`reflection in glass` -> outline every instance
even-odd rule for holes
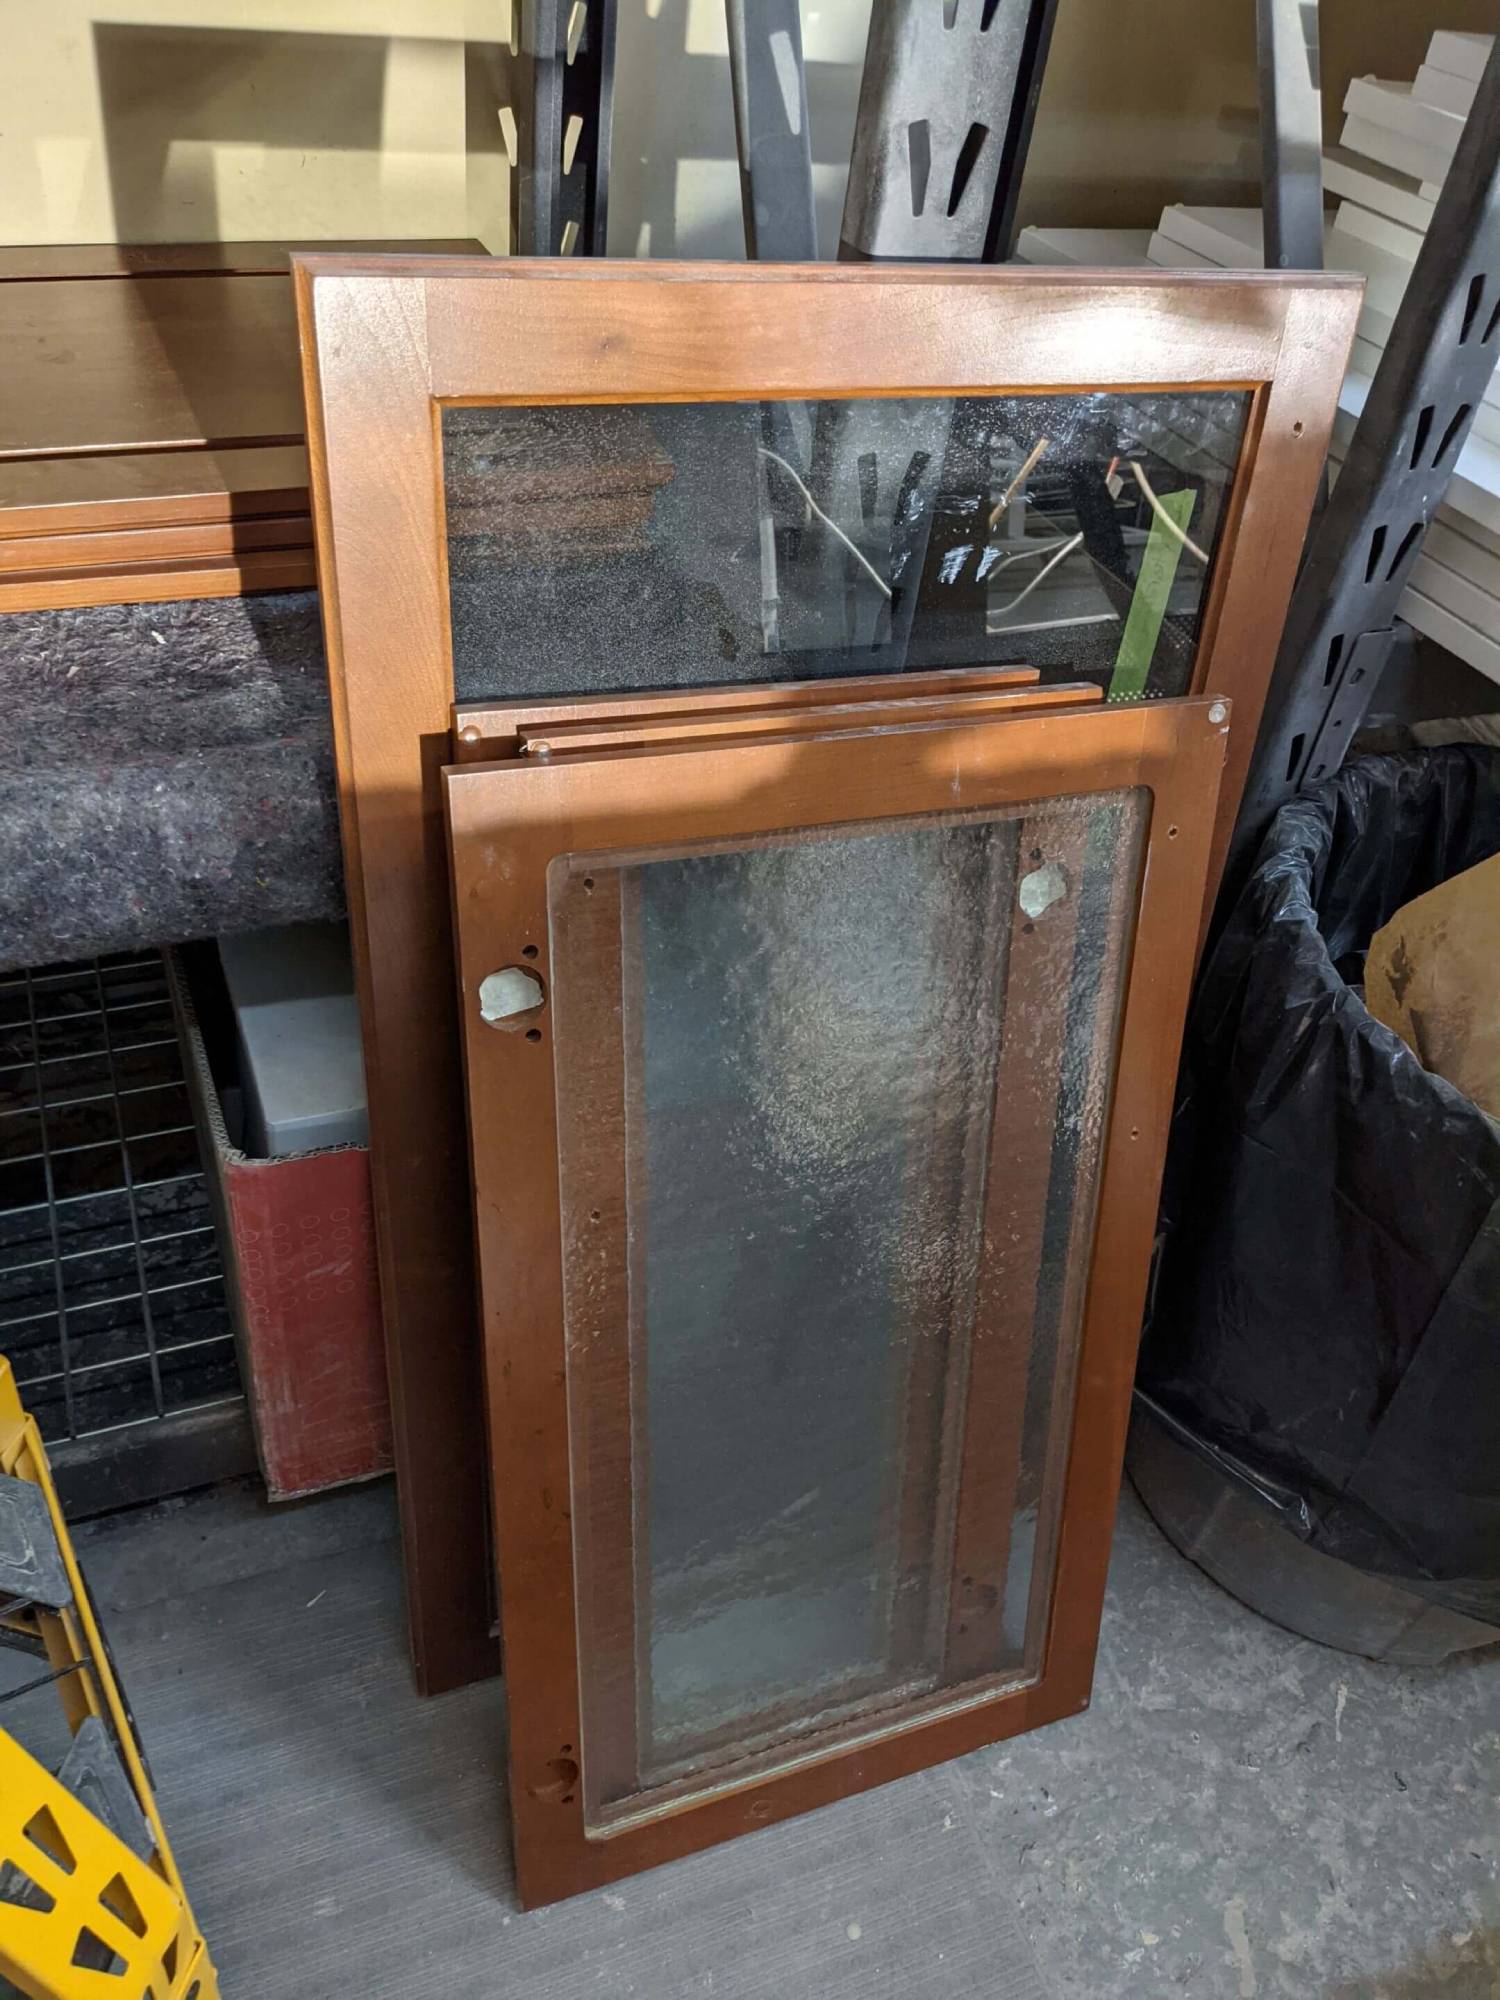
[[[555,865],[550,894],[585,1795],[591,1825],[791,1756],[832,1732],[859,1733],[898,1711],[1036,1673],[1050,1600],[1051,1544],[1145,810],[1139,794],[1114,793],[1002,812],[885,824],[644,857],[573,857]]]
[[[1115,699],[1186,692],[1250,397],[1245,391],[1189,391],[799,402],[445,408],[443,429],[455,686],[459,700],[1022,661],[1055,678],[1095,678]]]

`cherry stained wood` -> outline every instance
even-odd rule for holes
[[[433,1026],[446,1004],[450,934],[438,780],[453,702],[439,427],[440,404],[800,398],[1167,386],[1249,387],[1255,400],[1204,621],[1195,685],[1237,700],[1212,873],[1232,825],[1362,296],[1359,280],[1330,274],[1033,270],[1016,267],[682,264],[604,260],[337,259],[311,254],[293,260],[303,344],[323,608],[332,676],[346,859],[370,1081],[377,1201],[413,1636],[421,1685],[436,1689],[491,1667],[489,1570],[478,1525],[487,1450],[476,1404],[477,1369],[459,1066]]]
[[[0,373],[12,388],[0,406],[0,458],[298,443],[304,430],[298,385],[296,325],[290,289],[282,276],[246,275],[229,277],[183,277],[149,283],[78,280],[14,281],[0,290]]]
[[[0,542],[17,536],[56,539],[120,530],[203,525],[276,514],[309,515],[307,453],[301,444],[282,447],[250,447],[225,451],[117,453],[95,458],[23,459],[0,462]]]
[[[510,1730],[511,1792],[518,1884],[528,1906],[578,1892],[1075,1711],[1088,1699],[1179,1044],[1194,958],[1194,928],[1181,919],[1202,901],[1228,726],[1225,705],[1200,698],[851,733],[451,768],[445,775],[469,1103]],[[508,1033],[482,1020],[477,988],[497,966],[549,961],[548,869],[559,856],[613,853],[986,807],[1135,787],[1148,789],[1154,806],[1128,973],[1092,1258],[1073,1397],[1047,1641],[1036,1678],[982,1685],[931,1709],[896,1714],[857,1743],[810,1744],[795,1768],[727,1780],[721,1790],[590,1838],[576,1768],[582,1744],[570,1509],[593,1504],[571,1458],[565,1343],[557,1082],[548,1005]]]
[[[1043,1259],[1069,1016],[1059,997],[1068,994],[1090,829],[1077,823],[1055,827],[1042,818],[1019,828],[1017,875],[1033,867],[1032,854],[1063,869],[1071,890],[1050,923],[1012,922],[1009,932],[1005,988],[1005,1032],[999,1060],[987,1182],[994,1226],[985,1229],[968,1378],[948,1615],[947,1659],[968,1678],[998,1651],[1004,1620],[1012,1522],[1016,1508],[1034,1327]]]
[[[259,592],[309,589],[317,583],[314,551],[308,546],[283,549],[246,550],[229,557],[161,562],[119,563],[97,567],[35,569],[9,579],[0,575],[0,612],[128,603],[150,603],[247,595]]]
[[[236,594],[253,590],[309,587],[315,583],[295,320],[289,266],[294,244],[16,246],[0,249],[0,493],[0,610]],[[395,246],[409,253],[478,251],[481,245],[459,241]],[[283,527],[271,534],[258,523],[277,516]],[[319,248],[377,249],[365,243]]]
[[[1096,683],[1057,683],[992,692],[901,697],[787,709],[755,709],[700,717],[689,714],[666,719],[593,725],[582,721],[523,730],[518,754],[551,756],[674,743],[723,740],[764,733],[769,725],[782,735],[884,726],[912,721],[962,719],[1026,709],[1088,705],[1104,699]]]
[[[910,673],[836,677],[790,682],[746,682],[699,688],[646,689],[619,696],[456,704],[453,711],[454,757],[457,762],[487,761],[517,753],[522,736],[576,724],[603,726],[622,722],[648,725],[680,718],[693,720],[752,711],[823,707],[847,702],[948,694],[966,694],[1037,685],[1040,671],[1032,667],[1002,666],[919,670]]]
[[[64,536],[0,536],[0,580],[51,568],[64,571],[155,563],[158,567],[176,562],[231,557],[254,550],[312,548],[311,515],[303,511],[228,521],[91,532]]]

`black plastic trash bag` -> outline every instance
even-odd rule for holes
[[[1358,760],[1277,815],[1233,915],[1204,969],[1191,1010],[1164,1197],[1162,1242],[1139,1378],[1141,1396],[1232,1476],[1254,1488],[1308,1544],[1365,1570],[1411,1582],[1428,1598],[1475,1617],[1500,1622],[1500,1126],[1455,1088],[1425,1070],[1401,1040],[1369,1016],[1359,991],[1369,939],[1404,903],[1500,850],[1500,752],[1466,747]]]

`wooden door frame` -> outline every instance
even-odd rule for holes
[[[348,894],[368,1079],[374,1192],[412,1644],[419,1687],[433,1692],[494,1671],[490,1566],[482,1531],[486,1484],[458,1051],[441,1027],[451,1003],[448,902],[438,770],[447,757],[453,693],[440,430],[444,404],[699,401],[1241,387],[1252,393],[1251,415],[1203,621],[1195,683],[1237,703],[1213,866],[1232,823],[1328,438],[1362,292],[1358,279],[1313,274],[1054,271],[1004,267],[690,264],[310,254],[294,257],[323,620],[329,663]]]

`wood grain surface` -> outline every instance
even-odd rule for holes
[[[269,561],[264,551],[312,546],[290,258],[297,245],[257,242],[201,245],[57,245],[0,247],[0,563],[0,611],[172,599],[310,586],[316,581],[313,559]],[[319,245],[323,249],[465,252],[477,242]],[[281,527],[190,533],[262,517],[280,517]]]
[[[1200,907],[1229,726],[1225,704],[1200,698],[893,728],[457,767],[446,774],[478,1244],[510,1730],[511,1794],[520,1893],[528,1905],[571,1894],[1071,1712],[1088,1699],[1181,1030],[1196,946],[1182,914]],[[582,1733],[570,1508],[590,1505],[585,1468],[573,1462],[570,1444],[558,1164],[558,1085],[547,1005],[523,1033],[498,1031],[481,1017],[477,989],[489,971],[529,960],[549,966],[549,870],[562,854],[591,856],[717,840],[752,842],[780,831],[966,810],[1140,787],[1153,801],[1107,1131],[1090,1272],[1072,1402],[1061,1418],[1072,1447],[1060,1454],[1061,1497],[1045,1648],[1036,1678],[992,1677],[896,1712],[855,1741],[803,1742],[799,1760],[778,1770],[724,1775],[721,1788],[591,1837],[575,1773]],[[1005,1370],[978,1378],[999,1420]]]
[[[226,277],[183,277],[153,283],[19,280],[0,290],[0,370],[11,389],[0,406],[0,458],[297,443],[303,435],[295,318],[289,287],[282,276],[246,275]]]
[[[1236,699],[1216,840],[1227,839],[1323,460],[1362,289],[1357,280],[1320,274],[1033,271],[1015,267],[673,264],[603,260],[348,259],[311,255],[293,260],[302,333],[323,605],[332,677],[348,878],[369,1070],[383,1276],[414,1643],[423,1686],[446,1686],[489,1662],[490,1595],[477,1515],[485,1485],[460,1069],[442,1034],[451,938],[437,771],[446,753],[453,700],[439,429],[442,403],[696,400],[1125,388],[1241,387],[1252,392],[1252,413],[1203,627],[1194,686]]]
[[[0,281],[173,277],[197,275],[287,275],[292,255],[309,251],[370,254],[379,251],[409,254],[484,254],[483,245],[475,239],[432,239],[390,240],[351,239],[343,240],[135,244],[116,243],[0,246]]]
[[[0,539],[16,536],[62,537],[122,529],[221,522],[270,513],[310,513],[306,451],[299,445],[198,451],[118,453],[92,458],[0,460]]]

